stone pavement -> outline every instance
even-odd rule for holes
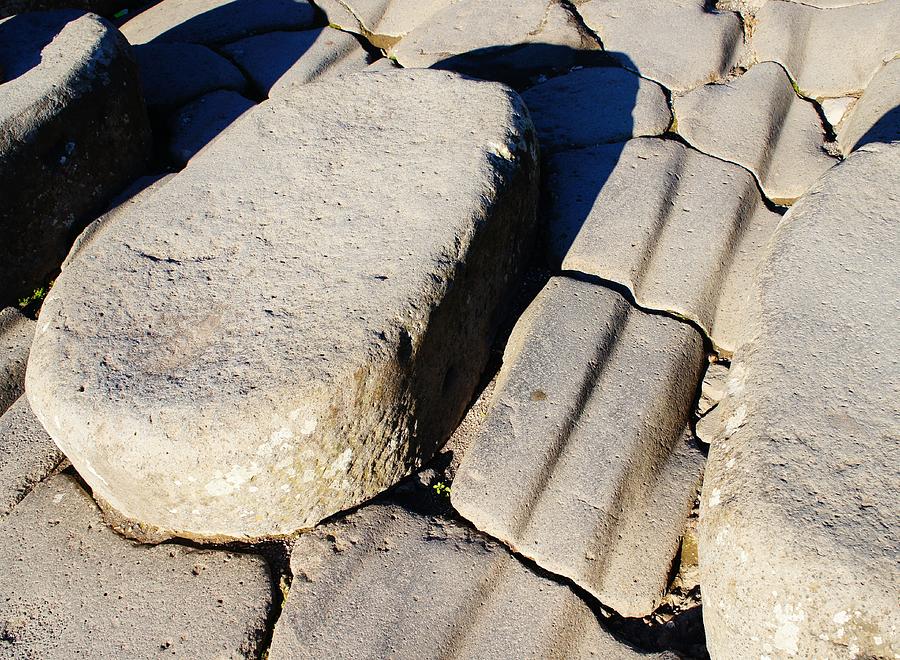
[[[381,658],[896,658],[900,488],[897,339],[900,2],[883,0],[164,0],[111,8],[108,1],[0,1],[0,34],[0,550],[0,657]],[[72,10],[24,13],[52,6],[94,9],[107,18]]]

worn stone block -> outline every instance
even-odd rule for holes
[[[63,456],[41,425],[32,412],[26,398],[22,396],[4,413],[0,417],[0,514],[7,514],[21,499],[25,497],[34,485],[48,476],[63,461]]]

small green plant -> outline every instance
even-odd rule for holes
[[[29,295],[23,298],[18,301],[18,306],[21,311],[29,311],[38,309],[52,286],[53,286],[54,281],[50,281],[46,286],[39,286]]]
[[[442,481],[433,484],[432,488],[437,496],[449,498],[451,493],[451,487]]]

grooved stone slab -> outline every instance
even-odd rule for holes
[[[699,547],[704,621],[712,657],[891,658],[900,653],[897,623],[900,487],[900,374],[897,367],[900,331],[900,276],[896,254],[900,200],[895,183],[900,164],[900,145],[866,145],[830,171],[789,212],[774,237],[746,316],[752,339],[734,355],[724,399],[714,411],[720,421],[712,441],[701,503]]]
[[[72,475],[60,474],[40,484],[5,518],[0,518],[0,614],[0,657],[76,658],[148,658],[164,653],[184,658],[256,657],[272,603],[272,580],[265,559],[252,554],[194,549],[174,544],[142,546],[123,539],[104,524],[99,511]]]
[[[589,0],[575,5],[588,26],[598,34],[606,50],[622,61],[623,65],[636,71],[645,77],[659,82],[671,90],[682,91],[725,77],[741,58],[743,47],[743,32],[740,17],[732,12],[715,12],[706,10],[704,0]]]
[[[620,67],[591,67],[577,70],[535,86],[522,94],[529,109],[544,151],[589,146],[603,143],[624,141],[635,136],[660,135],[666,131],[672,119],[667,100],[660,86]]]
[[[51,473],[62,462],[63,456],[31,411],[26,398],[22,396],[4,413],[0,417],[0,514],[6,514],[30,491],[33,486]]]
[[[900,57],[884,65],[870,82],[859,101],[855,104],[849,116],[842,125],[837,135],[845,156],[859,146],[872,142],[888,142],[900,140]]]
[[[882,64],[900,52],[900,11],[893,0],[829,9],[820,9],[796,2],[769,0],[757,13],[751,43],[755,58],[759,61],[772,60],[784,65],[804,95],[814,98],[843,96],[862,91]],[[848,35],[864,35],[864,38],[852,38]]]
[[[67,266],[43,305],[25,385],[34,412],[106,506],[133,523],[121,526],[139,539],[175,535],[198,539],[271,537],[310,527],[327,516],[373,497],[429,458],[458,423],[484,368],[506,293],[532,240],[538,184],[536,141],[524,104],[509,88],[433,71],[356,74],[300,87],[294,95],[259,105],[193,159],[189,167],[99,231]]]
[[[642,137],[628,142],[560,153],[548,160],[549,190],[553,191],[548,203],[549,255],[552,265],[613,281],[630,288],[641,307],[673,312],[698,323],[722,351],[731,352],[738,343],[742,327],[741,310],[745,293],[760,255],[780,217],[765,208],[751,173],[738,166],[707,156],[674,141]]]
[[[120,29],[131,44],[141,44],[151,42],[186,42],[204,44],[216,44],[232,41],[257,33],[278,30],[300,30],[312,27],[319,19],[315,7],[305,0],[164,0],[126,21]]]
[[[170,140],[167,149],[171,158],[177,162],[185,163],[223,131],[245,112],[256,104],[236,92],[220,90],[203,96],[186,105],[173,114],[169,121]]]
[[[0,310],[0,415],[24,393],[24,384],[26,364],[34,334],[35,324],[32,320],[26,317],[13,307],[8,307]]]
[[[625,617],[649,615],[665,591],[671,566],[700,481],[703,456],[691,443],[689,425],[694,393],[705,365],[702,337],[695,329],[679,321],[638,311],[617,293],[599,285],[553,277],[520,319],[510,338],[488,416],[461,464],[450,494],[455,508],[479,529],[500,540],[553,573],[569,578]]]
[[[76,231],[136,174],[150,150],[149,125],[138,82],[137,69],[124,39],[108,22],[96,16],[75,11],[26,13],[0,21],[0,222],[0,305],[7,304],[48,283],[67,251]]]
[[[769,62],[756,65],[744,74],[725,83],[706,85],[674,100],[679,133],[700,151],[741,165],[751,170],[759,179],[767,197],[779,204],[790,204],[806,191],[818,177],[838,161],[824,151],[825,134],[818,114],[813,104],[798,97],[793,90],[790,80],[780,65]]]
[[[451,520],[416,515],[398,505],[371,504],[348,517],[300,537],[292,552],[291,562],[294,578],[284,611],[276,625],[269,657],[273,659],[330,657],[353,658],[582,658],[621,659],[646,657],[604,632],[592,611],[569,588],[531,572],[500,545]]]
[[[390,48],[407,33],[441,10],[452,5],[455,0],[317,0],[316,4],[326,13],[329,24],[364,36],[377,48]]]

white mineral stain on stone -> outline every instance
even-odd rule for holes
[[[304,421],[300,428],[300,433],[303,435],[308,435],[312,434],[315,430],[317,426],[318,421],[316,417],[311,417]]]
[[[233,486],[230,484],[222,477],[218,477],[211,480],[206,484],[205,489],[208,494],[217,497],[226,495],[230,493],[234,490]]]
[[[308,483],[315,480],[315,471],[311,469],[305,469],[301,480],[304,483]]]
[[[772,639],[775,649],[792,656],[796,654],[801,630],[799,624],[805,620],[805,614],[790,604],[776,604],[773,610],[774,617],[778,626]]]
[[[719,505],[721,501],[721,492],[719,488],[714,488],[709,498],[708,503],[711,508]]]
[[[742,404],[737,409],[731,417],[726,421],[725,428],[725,433],[726,437],[730,437],[732,435],[743,425],[746,420],[747,412],[746,406]]]
[[[333,477],[342,472],[346,472],[350,464],[352,457],[352,449],[348,447],[341,453],[324,473],[326,477]]]
[[[847,623],[851,618],[849,614],[845,611],[840,611],[834,614],[833,619],[834,623],[839,625],[843,625]]]
[[[58,504],[59,503],[63,500],[65,496],[63,493],[59,493],[54,496],[52,500],[54,504]]]

